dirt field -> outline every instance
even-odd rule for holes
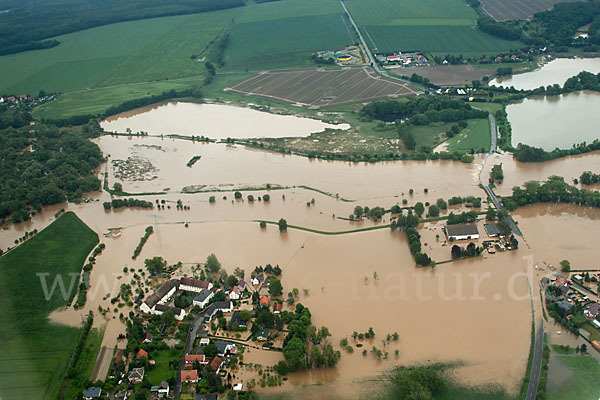
[[[569,1],[582,1],[580,0],[480,0],[482,10],[484,11],[493,18],[498,21],[525,19],[530,19],[535,13],[547,10],[552,9],[555,3]]]
[[[444,66],[440,65],[435,66],[419,67],[413,67],[393,69],[389,70],[390,73],[399,76],[403,75],[410,76],[414,73],[427,78],[433,83],[439,85],[445,85],[449,86],[454,85],[458,85],[471,84],[473,80],[481,80],[485,75],[490,76],[494,74],[495,70],[482,69],[480,70],[475,69],[470,65],[448,65]]]
[[[344,104],[360,102],[389,97],[397,97],[419,93],[421,92],[405,83],[379,77],[367,67],[348,68],[327,70],[322,68],[305,70],[279,71],[269,71],[260,73],[225,89],[225,90],[248,95],[263,97],[291,104],[314,108],[323,106]]]

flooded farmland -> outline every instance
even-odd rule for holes
[[[306,137],[315,132],[320,132],[326,129],[349,129],[348,124],[333,125],[317,120],[289,115],[277,115],[252,109],[220,104],[200,104],[180,102],[169,102],[150,106],[119,114],[108,118],[100,124],[106,132],[114,132],[125,133],[128,129],[132,132],[146,132],[151,135],[174,134],[209,137],[213,139],[246,138]]]
[[[560,58],[551,61],[545,64],[540,68],[533,71],[515,75],[505,78],[498,78],[490,81],[490,85],[494,85],[506,87],[514,86],[518,90],[524,89],[529,90],[556,84],[563,85],[567,79],[583,71],[587,71],[595,74],[600,73],[600,58]]]
[[[508,155],[496,155],[483,166],[484,156],[478,156],[473,164],[448,161],[404,161],[377,163],[355,163],[314,160],[222,144],[206,144],[185,140],[150,137],[104,136],[96,140],[109,161],[98,172],[102,179],[106,170],[109,184],[120,182],[127,193],[166,192],[136,197],[147,201],[165,200],[165,210],[126,209],[105,211],[101,204],[111,198],[106,192],[91,195],[92,202],[50,207],[29,221],[0,232],[0,248],[6,248],[25,231],[44,228],[54,217],[55,212],[62,208],[73,211],[100,236],[107,249],[99,256],[91,275],[91,286],[85,308],[54,312],[52,321],[76,325],[88,311],[112,307],[109,299],[117,293],[121,284],[132,281],[132,273],[123,273],[123,268],[143,268],[143,259],[161,255],[171,264],[182,262],[185,271],[214,252],[229,273],[236,267],[245,269],[247,277],[256,265],[277,264],[282,268],[284,289],[300,288],[300,302],[311,309],[315,325],[326,325],[332,333],[331,343],[339,350],[339,340],[372,327],[377,334],[373,341],[349,342],[356,348],[352,355],[343,351],[337,368],[292,374],[282,388],[263,390],[298,390],[303,393],[359,398],[367,380],[396,366],[430,362],[458,362],[461,366],[454,372],[459,381],[471,385],[498,384],[513,394],[518,392],[527,362],[532,315],[528,285],[532,261],[558,263],[555,259],[568,258],[575,264],[591,264],[591,243],[576,241],[583,232],[597,230],[595,213],[590,218],[577,207],[559,211],[524,208],[514,214],[527,239],[518,252],[507,252],[420,269],[416,268],[404,234],[384,229],[330,236],[291,228],[282,235],[274,224],[260,230],[257,220],[276,221],[283,216],[292,225],[332,232],[389,224],[389,214],[376,224],[371,221],[351,222],[338,217],[347,217],[357,205],[389,207],[406,199],[409,206],[418,201],[434,203],[437,198],[471,195],[485,197],[478,185],[481,173],[485,181],[493,163],[502,162],[506,178],[498,192],[508,194],[512,186],[554,174],[576,177],[585,169],[600,170],[600,155],[595,153],[538,164],[517,163]],[[428,223],[422,231],[424,245],[437,262],[450,259],[450,250],[435,239],[444,223]],[[105,318],[96,318],[95,324],[109,324],[103,345],[110,348],[117,344],[116,334],[125,330],[116,313],[109,312]],[[273,365],[282,355],[251,350],[247,355],[250,362]],[[152,225],[154,231],[135,262],[130,258],[146,227]],[[389,354],[386,360],[377,360],[372,354],[362,355],[358,343],[366,350],[376,346]],[[548,232],[563,226],[573,239],[572,245],[559,236],[547,241]],[[382,344],[382,338],[397,331],[400,340]],[[121,228],[119,238],[102,236],[111,228]],[[256,198],[269,192],[270,201],[248,201],[249,193]],[[243,199],[234,200],[232,190],[244,188]],[[176,210],[178,199],[190,210]],[[188,168],[189,160],[198,156],[198,161]],[[589,255],[577,257],[577,251]]]
[[[591,142],[596,139],[600,139],[600,116],[597,111],[600,107],[600,93],[588,91],[580,91],[553,97],[534,97],[525,99],[507,106],[506,110],[512,127],[512,145],[516,147],[520,143],[542,148],[548,151],[558,148],[564,149],[583,142]]]

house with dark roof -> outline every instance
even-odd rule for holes
[[[152,333],[146,332],[143,337],[142,342],[145,343],[151,343],[153,339],[153,337]]]
[[[216,400],[218,399],[216,394],[201,394],[197,393],[195,396],[195,400]]]
[[[589,320],[594,320],[600,313],[600,306],[597,302],[593,302],[586,305],[583,312],[584,316]]]
[[[235,355],[237,352],[237,347],[235,343],[225,341],[221,340],[216,340],[214,344],[217,348],[218,352],[218,356],[223,357],[225,357],[231,355]]]
[[[175,294],[176,290],[175,283],[174,285],[173,281],[168,281],[160,287],[151,295],[143,302],[140,308],[142,312],[150,313],[154,310],[157,305],[161,304],[165,304],[172,295]]]
[[[233,303],[230,301],[223,301],[221,302],[215,302],[209,305],[204,312],[204,317],[206,322],[209,322],[213,320],[218,312],[218,311],[225,312],[231,312],[233,309]]]
[[[567,301],[563,300],[556,302],[557,307],[565,312],[569,312],[573,306],[572,304]]]
[[[271,336],[270,335],[270,330],[268,329],[260,329],[255,335],[256,340],[259,341],[266,341],[270,340]]]
[[[499,237],[504,236],[504,234],[501,227],[498,223],[492,223],[488,224],[484,224],[484,228],[489,238],[490,237]]]
[[[164,312],[168,311],[172,311],[174,315],[176,320],[181,321],[185,318],[186,314],[184,310],[180,308],[163,305],[159,304],[160,305],[156,305],[154,309],[151,313],[158,315],[162,315]]]
[[[89,387],[83,390],[83,399],[86,400],[91,400],[100,398],[101,394],[101,388],[99,387]]]
[[[240,317],[240,311],[236,309],[233,313],[229,323],[229,326],[244,328],[246,328],[247,325],[247,321],[242,320]]]
[[[200,307],[201,308],[205,308],[214,295],[214,294],[211,290],[207,289],[201,289],[201,290],[196,297],[194,297],[193,301],[193,305],[196,306],[196,305]]]
[[[458,240],[466,240],[479,239],[479,233],[476,224],[458,224],[456,225],[446,225],[444,228],[447,237],[449,241]]]
[[[168,397],[169,393],[169,385],[166,381],[162,381],[159,385],[151,387],[150,392],[160,398],[164,397]]]
[[[202,289],[206,289],[210,290],[213,286],[211,282],[192,279],[193,278],[182,277],[179,282],[179,289],[185,291],[200,293]]]

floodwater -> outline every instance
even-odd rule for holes
[[[558,148],[570,148],[574,145],[585,141],[589,143],[600,138],[600,93],[588,91],[580,91],[553,97],[549,96],[524,99],[516,103],[510,104],[506,107],[507,115],[512,127],[512,143],[515,147],[520,143],[542,148],[548,151]]]
[[[562,86],[568,78],[574,76],[583,71],[587,71],[595,74],[600,73],[600,58],[575,58],[571,59],[561,58],[552,61],[533,71],[520,74],[516,74],[506,78],[498,78],[491,81],[490,85],[509,87],[513,86],[517,89],[531,90],[543,86],[545,87],[549,85],[558,84]]]
[[[239,266],[249,274],[256,265],[280,264],[285,290],[300,289],[299,301],[311,309],[315,325],[326,325],[332,333],[331,342],[340,351],[339,341],[352,334],[373,328],[377,336],[350,354],[344,351],[337,368],[290,375],[283,388],[267,389],[274,391],[309,387],[321,394],[356,399],[366,387],[363,383],[396,366],[427,362],[463,362],[454,375],[462,382],[475,385],[499,384],[512,393],[517,393],[527,362],[532,315],[527,278],[533,281],[532,262],[556,262],[568,257],[575,266],[593,263],[591,240],[597,236],[597,217],[591,218],[577,207],[559,212],[518,210],[515,217],[526,237],[519,251],[500,253],[475,259],[438,265],[435,269],[416,269],[404,234],[385,229],[334,236],[328,236],[292,229],[282,235],[273,224],[261,230],[256,220],[288,219],[288,223],[328,231],[340,231],[376,225],[372,221],[350,222],[332,216],[349,216],[355,205],[390,207],[407,197],[409,204],[460,195],[484,195],[477,186],[483,158],[470,165],[457,162],[391,162],[379,164],[311,161],[304,158],[223,145],[154,138],[104,137],[97,140],[105,154],[111,154],[107,168],[110,183],[120,181],[128,192],[167,190],[168,194],[139,197],[150,201],[165,200],[170,209],[104,211],[101,203],[111,198],[106,192],[93,195],[97,202],[52,206],[29,221],[0,232],[0,247],[6,248],[25,231],[44,228],[51,220],[60,207],[74,212],[96,232],[106,247],[91,273],[91,286],[85,308],[77,311],[70,309],[51,314],[52,321],[76,325],[89,310],[96,312],[95,325],[107,324],[103,346],[114,348],[117,334],[124,331],[117,314],[130,312],[126,307],[115,313],[109,299],[118,293],[120,285],[132,281],[132,273],[123,274],[123,267],[141,269],[145,258],[161,255],[172,265],[180,261],[187,267],[204,261],[207,255],[214,252],[228,272]],[[570,171],[598,162],[598,153],[556,161],[554,166],[541,168],[539,164],[517,164],[505,155],[487,162],[486,171],[494,161],[503,161],[507,182],[546,178],[547,169]],[[110,161],[125,160],[131,156],[151,163],[155,179],[132,181]],[[449,258],[450,249],[435,239],[443,224],[431,223],[422,230],[424,246],[437,262]],[[262,196],[267,190],[244,191],[244,200],[233,200],[233,187],[263,186],[269,183],[290,188],[270,191],[270,202],[248,202],[246,195]],[[279,355],[251,350],[246,361],[267,364],[276,362]],[[155,229],[135,262],[131,255],[148,224]],[[182,194],[181,188],[193,185],[199,188],[229,190],[222,193]],[[293,186],[306,185],[359,202],[346,202],[324,194]],[[386,360],[377,360],[369,350],[364,357],[361,350],[376,347],[389,354]],[[123,230],[119,238],[105,238],[102,233],[117,226]],[[191,169],[185,165],[194,154],[203,156]],[[104,319],[97,315],[98,306],[112,309]],[[191,208],[187,211],[175,210],[178,198]],[[399,341],[384,342],[387,334],[399,333]],[[562,232],[548,240],[545,236],[558,229]],[[207,201],[214,194],[216,203]],[[315,205],[306,205],[314,197]]]
[[[332,125],[318,120],[288,115],[278,115],[246,108],[220,104],[202,104],[178,102],[168,102],[141,108],[113,116],[101,122],[101,126],[105,131],[124,133],[129,129],[133,132],[146,132],[151,135],[172,134],[203,136],[213,139],[239,138],[280,137],[306,137],[312,133],[324,131],[326,129],[349,129],[349,124]]]

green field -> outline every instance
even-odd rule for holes
[[[97,356],[101,346],[104,332],[94,328],[90,330],[75,368],[76,370],[75,376],[71,379],[69,379],[68,385],[64,391],[62,398],[65,399],[70,399],[75,398],[80,394],[83,389],[87,387],[87,383],[90,378]]]
[[[472,120],[468,120],[468,126],[457,135],[449,139],[447,150],[450,151],[469,151],[472,149],[478,151],[483,148],[488,152],[491,145],[490,124],[489,119],[474,119]]]
[[[558,361],[565,367],[572,372],[569,377],[558,385],[549,384],[546,398],[549,400],[597,400],[599,396],[598,385],[598,378],[600,375],[600,365],[595,359],[590,356],[577,356],[558,356]],[[595,351],[589,346],[590,351]]]
[[[0,337],[2,344],[0,351],[0,396],[3,400],[22,399],[56,399],[69,359],[80,334],[78,329],[50,324],[47,319],[48,314],[66,303],[59,288],[46,300],[38,273],[48,273],[46,280],[50,289],[55,277],[62,276],[67,290],[71,281],[70,273],[78,274],[89,253],[98,242],[98,236],[73,213],[69,211],[32,238],[0,258]]]
[[[362,31],[367,42],[374,52],[389,53],[399,51],[422,51],[435,55],[462,54],[466,57],[497,53],[520,47],[521,43],[505,41],[484,33],[476,29],[478,14],[463,0],[375,0],[367,2],[360,0],[347,0],[345,4]]]
[[[172,348],[168,350],[154,351],[150,355],[156,362],[154,368],[147,371],[147,376],[148,382],[153,385],[159,385],[163,381],[168,381],[172,377],[176,377],[177,370],[170,369],[169,365],[169,361],[178,361],[181,356],[181,351]]]

